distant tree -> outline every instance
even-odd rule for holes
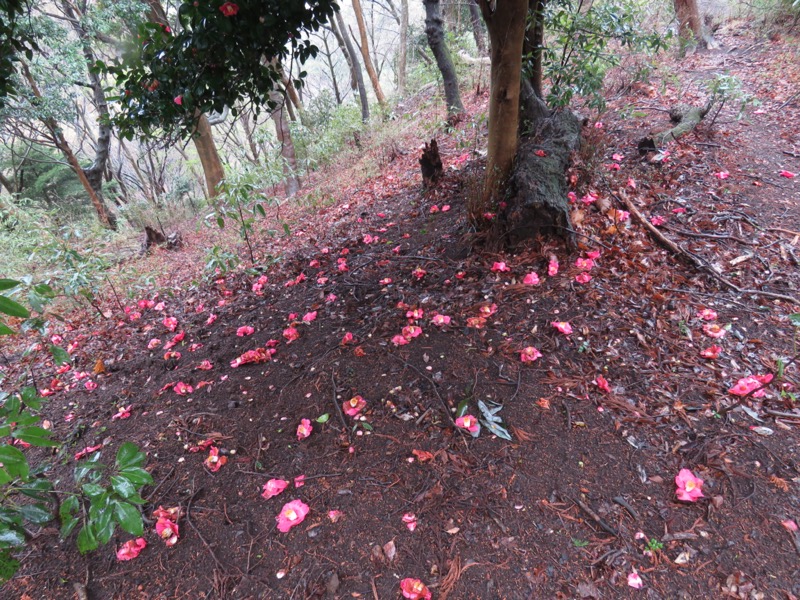
[[[423,0],[426,12],[425,31],[429,45],[436,61],[443,80],[448,116],[452,117],[464,112],[464,108],[460,96],[455,68],[445,41],[443,22],[439,0]]]

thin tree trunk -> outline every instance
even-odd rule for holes
[[[369,51],[369,44],[366,27],[363,14],[361,7],[360,0],[352,0],[353,6],[357,21],[361,41],[360,48],[365,67],[372,84],[378,102],[383,107],[386,103],[386,99],[381,87],[378,76],[373,66]]]
[[[399,97],[404,97],[406,90],[406,80],[408,36],[409,20],[408,0],[401,0],[400,27],[399,45],[397,63],[397,88]]]
[[[331,21],[332,28],[343,51],[346,55],[350,57],[350,62],[359,93],[361,105],[362,118],[362,122],[367,123],[369,120],[369,105],[364,81],[357,55],[348,35],[344,22],[340,12],[336,12],[335,17],[337,26]]]
[[[247,110],[240,113],[240,120],[248,145],[253,156],[253,160],[254,164],[260,164],[260,153],[259,148],[254,139],[253,134],[253,127],[251,127],[250,118],[250,114]]]
[[[304,126],[308,126],[308,119],[304,107],[292,80],[285,72],[282,65],[278,66],[282,82],[290,102],[286,107],[291,109],[290,104],[294,106],[300,121]],[[292,120],[296,120],[293,117]]]
[[[8,193],[12,195],[16,194],[16,190],[12,182],[8,179],[0,172],[0,184],[7,189]]]
[[[522,56],[528,6],[528,0],[509,0],[496,4],[491,0],[478,0],[488,29],[491,47],[491,90],[489,112],[489,132],[487,150],[487,161],[482,208],[489,206],[492,200],[496,198],[512,167],[518,145],[517,137],[519,117]],[[480,215],[472,214],[473,219]]]
[[[679,37],[686,43],[694,41],[700,48],[715,48],[717,45],[713,38],[704,31],[703,22],[699,10],[697,0],[673,0],[674,8],[679,26]]]
[[[452,117],[465,111],[461,101],[455,69],[445,42],[443,24],[439,0],[423,0],[426,12],[425,29],[428,42],[443,78],[448,115]]]
[[[299,191],[301,184],[298,174],[297,162],[295,151],[290,132],[289,124],[286,118],[285,103],[285,99],[279,92],[270,92],[271,99],[279,106],[271,114],[275,125],[277,138],[281,146],[281,154],[283,161],[283,168],[285,179],[285,192],[287,197],[292,197]]]
[[[468,4],[473,35],[474,37],[479,56],[485,56],[487,52],[485,39],[481,24],[481,14],[476,0],[469,0]]]
[[[341,105],[343,100],[339,88],[332,58],[332,51],[329,46],[327,36],[327,34],[323,36],[323,44],[325,49],[324,54],[325,54],[326,62],[330,72],[333,89],[337,105]]]
[[[530,0],[529,5],[528,26],[526,31],[523,51],[525,55],[531,56],[532,60],[530,82],[534,92],[538,98],[543,99],[543,64],[542,60],[543,56],[544,38],[544,12],[547,0]]]

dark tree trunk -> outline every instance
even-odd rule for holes
[[[542,59],[544,44],[544,12],[547,0],[530,0],[529,5],[528,24],[525,37],[523,51],[526,56],[531,56],[530,73],[530,82],[534,92],[540,99],[544,99],[543,92],[543,66]]]
[[[283,161],[283,167],[285,179],[285,192],[287,197],[292,197],[299,191],[301,184],[298,172],[295,150],[291,136],[285,108],[286,104],[285,97],[278,92],[274,91],[270,93],[270,99],[277,104],[277,108],[272,112],[272,116],[275,126],[278,140],[281,145],[281,154]]]
[[[570,155],[579,147],[582,123],[576,115],[569,111],[561,111],[542,121],[536,134],[521,143],[509,181],[508,191],[509,195],[508,208],[501,216],[508,243],[513,245],[524,239],[541,235],[557,235],[565,239],[569,247],[574,247],[574,233],[570,219],[565,172],[570,163]]]
[[[432,138],[430,145],[426,143],[419,161],[424,186],[427,188],[433,185],[441,176],[443,172],[443,167],[436,140]]]
[[[435,58],[443,79],[448,115],[452,117],[465,112],[461,101],[455,69],[445,42],[443,23],[439,0],[423,0],[426,12],[425,30],[429,45]]]
[[[351,72],[355,79],[359,94],[361,104],[362,122],[367,123],[369,120],[369,105],[363,76],[358,58],[349,37],[342,17],[340,12],[336,12],[335,17],[335,22],[331,19],[331,27],[345,56],[349,58],[348,62],[351,67]]]
[[[484,33],[482,28],[480,10],[477,3],[477,0],[469,0],[468,4],[469,8],[472,30],[479,56],[485,56],[487,52]]]
[[[718,45],[711,35],[705,31],[699,10],[697,0],[673,0],[674,8],[678,22],[679,28],[679,36],[684,43],[688,43],[693,41],[701,48],[712,49],[718,47]]]

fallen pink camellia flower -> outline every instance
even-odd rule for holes
[[[130,412],[134,405],[127,405],[129,406],[120,408],[116,414],[112,416],[112,420],[122,419],[126,419],[131,416],[131,412]]]
[[[720,339],[726,336],[727,330],[723,327],[715,323],[708,323],[703,326],[703,331],[707,336],[713,338]]]
[[[715,177],[721,180],[723,180],[729,178],[729,172],[725,171],[721,171],[714,174]]]
[[[88,446],[74,455],[75,460],[79,460],[84,457],[102,448],[102,443],[94,446]]]
[[[276,519],[278,524],[278,530],[284,533],[288,532],[291,528],[299,524],[303,521],[310,510],[308,506],[300,500],[296,499],[285,504]]]
[[[179,381],[173,386],[173,391],[179,395],[185,395],[193,393],[194,390],[192,386],[181,381]]]
[[[217,315],[212,313],[211,313],[206,321],[206,325],[210,325],[214,323],[217,319]]]
[[[796,532],[798,531],[798,527],[797,523],[793,520],[789,519],[785,519],[787,520],[781,521],[781,523],[788,531],[792,532]]]
[[[486,318],[482,317],[469,317],[466,322],[467,327],[479,329],[483,328],[486,324]]]
[[[432,598],[432,594],[425,584],[418,579],[410,578],[405,578],[400,583],[400,588],[404,598],[411,600],[429,600]]]
[[[586,271],[591,270],[594,265],[594,261],[590,258],[579,258],[575,260],[575,265],[579,270]]]
[[[116,554],[118,561],[127,561],[136,558],[147,545],[146,539],[140,537],[140,538],[129,540],[122,545]]]
[[[387,277],[380,280],[379,281],[380,284],[383,285],[388,285],[392,283],[392,279]]]
[[[163,517],[159,517],[155,525],[156,533],[164,540],[167,546],[174,546],[177,542],[179,538],[179,527],[173,520]]]
[[[309,437],[313,431],[313,427],[309,419],[302,419],[299,425],[298,425],[296,433],[298,440],[301,440]]]
[[[525,276],[523,280],[523,284],[528,285],[540,285],[540,280],[538,276],[535,272],[531,272]]]
[[[781,170],[779,174],[781,176],[787,178],[793,178],[797,176],[797,174],[786,170]]]
[[[700,356],[704,358],[712,360],[716,360],[719,356],[722,351],[722,347],[717,345],[713,345],[705,349],[700,352]]]
[[[354,342],[354,337],[352,333],[350,332],[346,332],[343,337],[342,342],[341,340],[341,345],[346,345]]]
[[[208,359],[204,359],[197,367],[194,368],[197,370],[211,370],[213,369],[213,365]]]
[[[302,319],[304,322],[309,323],[313,321],[317,318],[317,311],[313,311],[305,314]]]
[[[611,393],[609,382],[602,376],[598,376],[592,381],[598,388],[607,393]]]
[[[455,419],[455,423],[457,427],[467,430],[471,433],[476,433],[479,429],[479,425],[477,420],[474,416],[470,415],[464,415]]]
[[[402,335],[408,339],[415,338],[422,334],[422,329],[419,327],[414,325],[410,325],[402,328]]]
[[[304,486],[305,484],[305,480],[306,476],[304,475],[299,475],[294,478],[294,484],[295,488],[299,488]]]
[[[335,523],[339,521],[343,515],[344,514],[340,511],[335,509],[334,510],[330,510],[328,513],[328,517],[331,522]]]
[[[243,337],[251,335],[254,333],[254,328],[251,326],[242,326],[237,329],[236,335],[240,337]]]
[[[739,379],[735,385],[729,389],[729,394],[740,396],[746,396],[752,393],[753,397],[758,398],[765,396],[766,392],[764,388],[773,378],[772,374],[749,376]]]
[[[552,322],[551,325],[564,335],[570,335],[574,332],[569,322]]]
[[[227,456],[220,456],[218,448],[212,446],[209,451],[209,455],[204,462],[205,466],[212,472],[217,472],[223,466],[227,463]]]
[[[705,321],[712,321],[716,320],[718,316],[716,312],[712,309],[707,308],[703,308],[697,312],[697,317]]]
[[[393,337],[391,341],[396,346],[400,346],[405,345],[409,343],[408,339],[402,335],[397,334]]]
[[[288,482],[281,479],[271,479],[263,486],[263,490],[261,496],[265,499],[269,499],[278,495],[284,491],[288,486]]]
[[[276,351],[274,347],[268,348],[257,348],[246,352],[232,361],[231,361],[230,365],[233,369],[245,364],[259,364],[270,360],[271,356],[275,354]]]
[[[491,271],[494,272],[505,272],[510,271],[510,269],[506,264],[505,262],[494,262],[492,268],[491,266]]]
[[[417,519],[414,513],[405,513],[402,518],[403,523],[405,523],[408,529],[412,532],[416,529],[417,525]]]
[[[87,380],[84,385],[85,389],[89,391],[94,391],[97,387],[97,383],[91,380]]]
[[[479,311],[482,317],[488,317],[496,313],[497,309],[497,305],[493,303],[490,305],[484,305],[479,308]]]
[[[587,283],[591,281],[592,277],[589,273],[584,271],[579,274],[575,277],[575,281],[578,283],[583,284]]]
[[[300,338],[298,330],[294,327],[289,327],[284,330],[282,335],[287,340],[287,344]]]
[[[548,275],[552,277],[558,274],[559,268],[559,264],[557,258],[551,256],[548,266]]]
[[[366,400],[360,395],[357,395],[349,400],[343,403],[343,409],[346,415],[353,417],[357,416],[366,406],[367,404]]]
[[[659,215],[655,215],[650,218],[650,220],[651,224],[657,227],[665,224],[667,219],[663,216]]]
[[[178,323],[177,319],[173,317],[165,317],[162,322],[162,323],[170,332],[174,332],[177,327]]]
[[[149,349],[153,349],[161,345],[161,340],[157,338],[152,338],[148,344],[147,348]]]
[[[702,492],[703,480],[697,477],[688,469],[681,469],[675,479],[677,498],[682,501],[689,502],[695,502],[700,498],[704,497]]]
[[[635,572],[630,573],[627,578],[627,582],[629,586],[635,589],[641,589],[644,585],[642,580],[639,574]]]
[[[406,317],[410,319],[415,320],[421,319],[424,315],[424,310],[419,308],[411,310],[406,311]]]
[[[431,320],[433,324],[440,327],[445,325],[449,325],[451,321],[450,317],[445,315],[437,314]]]
[[[523,349],[520,354],[520,360],[523,362],[533,362],[542,357],[541,352],[536,348],[532,346]]]
[[[412,275],[418,279],[422,279],[427,273],[425,270],[419,267],[417,267],[412,271]]]

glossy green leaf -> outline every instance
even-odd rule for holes
[[[130,442],[125,442],[119,447],[116,458],[116,466],[120,469],[126,469],[132,467],[140,467],[146,460],[146,454],[140,451],[136,445]]]
[[[80,553],[85,554],[98,548],[99,544],[95,535],[91,528],[87,525],[85,525],[78,534],[77,541],[77,546]]]
[[[14,317],[27,318],[31,315],[25,307],[10,299],[0,294],[0,312]]]
[[[29,472],[29,468],[27,460],[24,454],[18,449],[8,445],[0,446],[0,464],[3,464],[0,468],[0,484],[18,478],[25,480],[28,476]]]
[[[123,498],[127,499],[136,493],[136,488],[127,478],[120,476],[112,476],[110,480],[112,489]]]
[[[52,345],[49,346],[49,350],[54,359],[56,365],[68,364],[71,363],[71,358],[67,351],[58,346]]]
[[[127,502],[118,502],[114,502],[114,517],[121,528],[132,535],[139,536],[143,534],[143,523],[141,514],[137,507]]]
[[[49,522],[53,519],[53,515],[41,504],[33,504],[31,505],[24,505],[19,507],[19,511],[27,521],[36,524],[41,525]]]
[[[20,282],[15,280],[9,279],[0,279],[0,291],[5,291],[13,288],[21,284]]]
[[[15,575],[19,568],[20,564],[7,549],[0,552],[0,585],[10,580]]]
[[[125,478],[135,486],[150,485],[153,483],[153,479],[149,472],[142,468],[138,467],[131,467],[129,468],[120,470],[119,475]]]
[[[0,525],[0,547],[12,547],[23,546],[25,543],[25,538],[23,533],[17,529],[9,527],[5,525]]]

